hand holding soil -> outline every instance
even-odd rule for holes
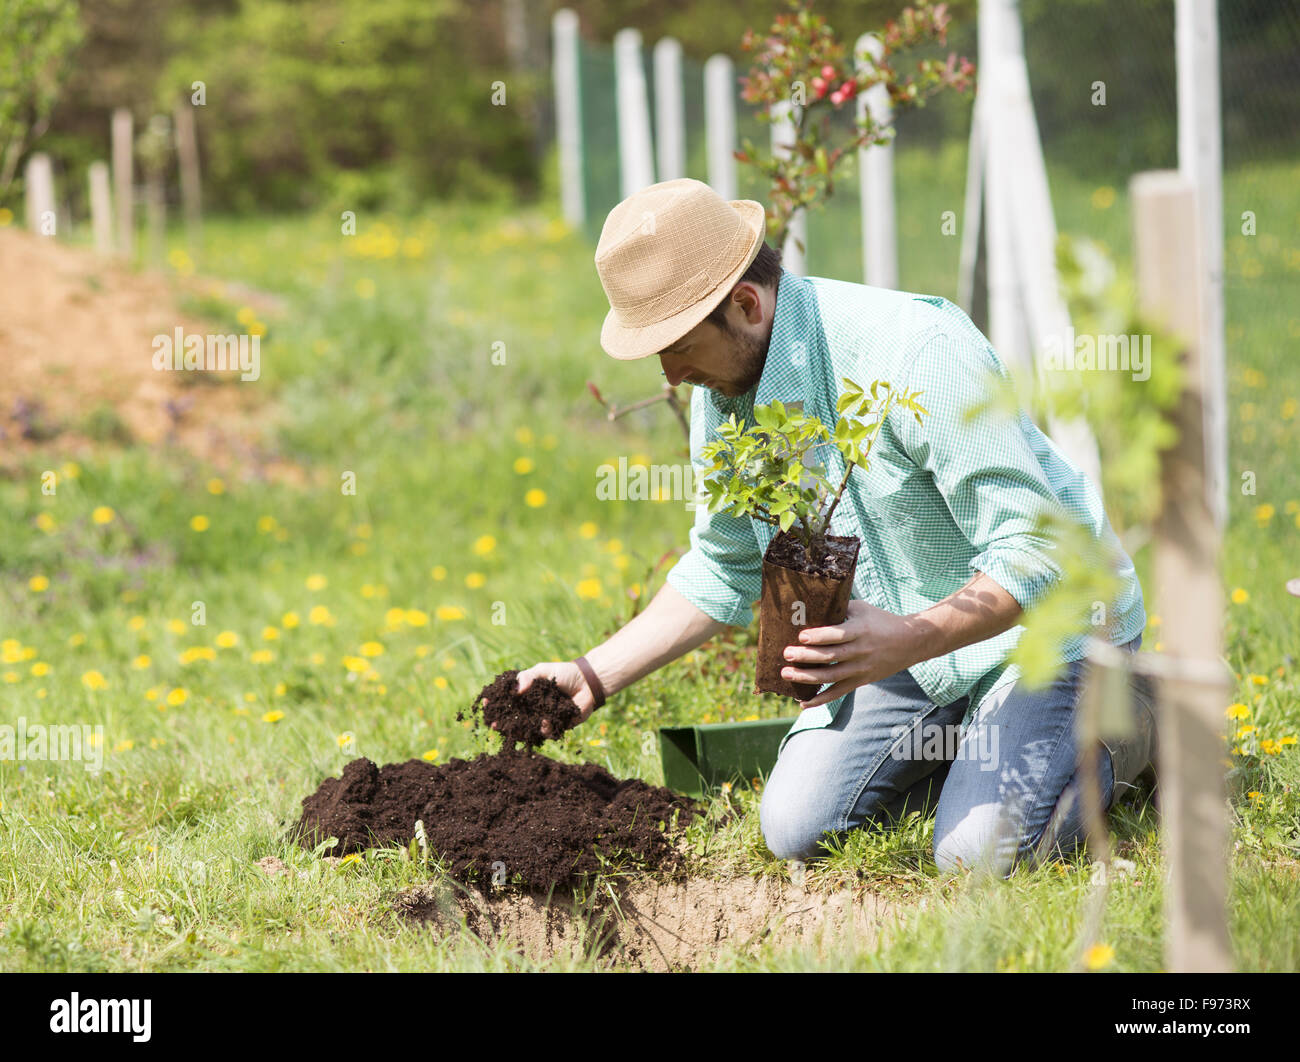
[[[484,722],[502,735],[508,749],[520,744],[531,750],[546,740],[558,737],[590,714],[590,706],[585,715],[566,688],[547,676],[534,674],[526,685],[518,682],[520,672],[507,669],[482,689],[472,705],[456,715],[459,720],[480,712]],[[589,706],[592,702],[589,691],[585,696]],[[562,668],[562,664],[540,666]],[[571,676],[560,676],[571,684]]]
[[[578,665],[570,660],[569,662],[545,662],[536,664],[526,670],[518,672],[518,692],[522,694],[528,691],[537,679],[549,679],[574,701],[579,711],[578,719],[573,725],[587,720],[594,710],[594,698]],[[549,719],[542,719],[542,734],[548,739],[553,738]]]

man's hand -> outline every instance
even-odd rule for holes
[[[519,673],[517,681],[519,694],[525,692],[535,679],[542,677],[553,679],[563,691],[573,698],[580,712],[579,722],[585,722],[594,711],[594,697],[588,686],[580,668],[573,662],[548,662],[537,664]],[[549,719],[543,719],[541,727],[543,735],[548,739],[552,737]]]
[[[787,647],[781,677],[797,682],[819,684],[834,682],[830,688],[808,700],[799,702],[802,710],[834,701],[857,687],[878,681],[918,662],[915,625],[908,619],[880,609],[862,600],[854,599],[849,602],[847,619],[839,625],[803,629],[799,635],[799,644]]]

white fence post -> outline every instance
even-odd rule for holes
[[[35,234],[48,236],[57,235],[57,214],[55,207],[52,167],[49,156],[44,153],[34,153],[29,159],[25,169],[25,211],[27,227]]]
[[[627,27],[615,34],[614,43],[620,165],[621,197],[625,198],[655,182],[648,96],[642,59],[640,31]]]
[[[553,72],[561,202],[563,217],[570,226],[580,227],[586,219],[582,147],[580,74],[579,69],[579,22],[577,14],[569,9],[559,9],[552,18],[553,48]]]
[[[728,56],[719,54],[709,57],[704,67],[705,109],[707,145],[708,182],[722,199],[732,201],[738,197],[736,162],[734,155],[736,148],[736,84],[732,60]]]
[[[1176,28],[1179,172],[1190,178],[1197,186],[1203,255],[1202,264],[1208,282],[1201,310],[1201,367],[1206,416],[1206,485],[1211,513],[1220,532],[1226,525],[1227,491],[1227,446],[1223,215],[1222,150],[1217,3],[1213,0],[1175,0]]]
[[[896,289],[898,282],[898,256],[895,199],[893,179],[893,141],[859,149],[860,191],[864,280],[867,285]],[[859,94],[856,101],[857,116],[860,120],[869,114],[876,123],[886,127],[892,120],[892,110],[887,89],[882,85],[875,85],[865,93]],[[869,73],[883,53],[883,42],[873,34],[863,34],[856,42],[857,69],[860,75]]]
[[[99,255],[107,255],[112,253],[112,198],[108,163],[102,161],[91,162],[88,172],[90,203],[95,250]]]
[[[113,174],[116,211],[117,242],[119,253],[128,259],[132,258],[134,250],[134,228],[133,121],[131,112],[123,107],[113,111],[111,130]]]
[[[660,181],[684,177],[686,166],[685,121],[682,75],[682,47],[676,39],[666,37],[657,42],[653,51],[655,110],[655,141],[658,176]]]
[[[802,275],[806,273],[807,234],[806,215],[804,209],[798,209],[790,219],[785,236],[782,252],[782,265],[793,273]],[[771,149],[775,158],[788,158],[792,153],[795,134],[794,103],[788,100],[772,104],[773,119],[771,133]]]

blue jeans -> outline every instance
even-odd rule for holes
[[[825,854],[821,841],[855,828],[893,824],[907,811],[935,809],[934,858],[941,869],[980,868],[1006,875],[1016,863],[1072,851],[1084,837],[1085,829],[1076,758],[1075,719],[1083,661],[1071,662],[1049,686],[1030,691],[1018,682],[994,694],[960,741],[956,738],[969,698],[942,707],[934,705],[906,670],[850,693],[829,727],[798,732],[789,738],[763,790],[760,815],[765,842],[779,858],[809,860]],[[1104,807],[1110,807],[1115,788],[1110,755],[1103,744],[1098,754],[1098,782]],[[1136,653],[1141,636],[1124,647]]]

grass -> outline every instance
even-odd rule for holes
[[[256,317],[265,327],[259,383],[274,400],[276,446],[306,473],[303,487],[247,479],[178,451],[127,442],[110,410],[85,411],[99,442],[91,453],[64,452],[57,436],[0,487],[0,718],[103,726],[101,774],[74,763],[0,761],[0,968],[24,970],[312,970],[521,969],[524,959],[466,936],[440,941],[392,913],[393,894],[429,878],[430,868],[392,852],[342,864],[321,861],[283,840],[302,797],[358,754],[380,761],[474,755],[487,745],[453,717],[501,669],[578,655],[619,627],[662,581],[664,553],[684,547],[692,516],[681,502],[598,501],[594,488],[598,463],[684,461],[682,434],[666,411],[654,407],[610,424],[585,391],[587,378],[621,402],[652,393],[660,381],[652,366],[608,360],[596,340],[606,308],[586,243],[545,212],[450,206],[408,218],[362,218],[357,237],[343,237],[334,217],[212,219],[206,229],[205,280],[186,306],[227,330]],[[1232,483],[1253,472],[1256,495],[1234,493],[1224,554],[1228,647],[1245,734],[1225,744],[1233,795],[1232,932],[1239,969],[1296,969],[1300,804],[1296,746],[1272,744],[1300,730],[1295,661],[1300,609],[1281,586],[1294,570],[1300,475],[1294,465],[1297,382],[1286,342],[1300,335],[1291,291],[1300,252],[1273,235],[1298,211],[1293,166],[1229,174],[1226,214],[1256,210],[1261,236],[1229,238],[1227,271]],[[842,946],[824,960],[791,948],[718,958],[722,969],[1070,969],[1078,958],[1088,866],[1061,862],[996,883],[941,875],[930,856],[932,823],[914,817],[895,830],[854,834],[807,873],[809,888],[867,887],[913,911],[871,948]],[[617,774],[661,780],[650,734],[658,725],[782,715],[784,705],[749,694],[750,629],[687,656],[638,683],[549,751],[559,759],[599,761]],[[1150,805],[1133,805],[1111,818],[1118,852],[1138,869],[1112,887],[1104,928],[1112,970],[1155,970],[1162,964],[1159,841]],[[696,873],[721,878],[790,874],[763,846],[753,792],[716,795],[713,818],[690,831]],[[1126,254],[1126,201],[1052,175],[1061,229],[1098,235]],[[905,225],[903,288],[955,294],[956,240],[919,239]],[[916,217],[938,217],[964,172],[956,154],[912,190]],[[252,312],[248,288],[283,296],[280,311]],[[188,275],[194,266],[175,243],[170,269]],[[293,872],[271,876],[257,862],[271,855]],[[41,472],[58,471],[57,494],[41,493]],[[1137,556],[1152,613],[1148,550]],[[901,174],[931,163],[900,152]],[[1159,643],[1158,613],[1145,644]]]

